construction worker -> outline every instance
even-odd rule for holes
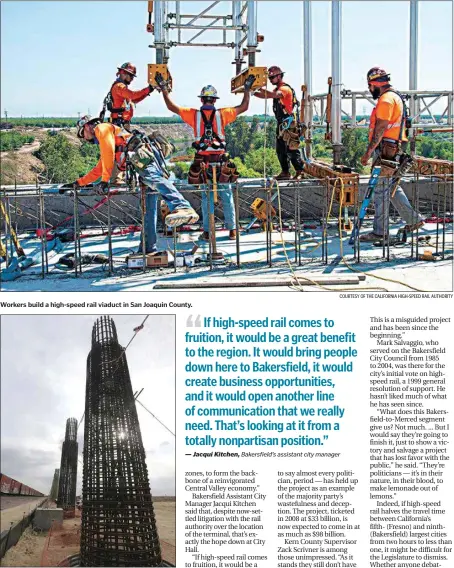
[[[197,222],[199,218],[197,214],[179,192],[169,179],[165,164],[165,159],[174,148],[166,139],[156,133],[146,136],[137,131],[129,133],[117,126],[109,123],[100,123],[100,119],[84,116],[77,122],[77,136],[90,143],[100,144],[100,159],[97,165],[89,172],[74,182],[63,186],[60,191],[77,187],[81,187],[91,184],[101,178],[101,182],[96,187],[98,193],[104,193],[108,189],[115,163],[120,171],[124,171],[126,167],[126,156],[129,164],[139,176],[139,182],[147,186],[146,197],[146,210],[143,230],[144,234],[146,253],[155,252],[157,239],[157,203],[158,193],[165,201],[170,211],[165,220],[166,226],[175,227],[185,224]],[[152,188],[159,193],[152,192]]]
[[[373,99],[378,101],[371,114],[369,133],[369,142],[365,153],[361,159],[362,165],[366,165],[370,158],[373,157],[373,165],[379,164],[380,159],[391,161],[398,163],[401,157],[405,152],[408,142],[405,131],[407,114],[406,106],[402,97],[390,84],[390,74],[378,67],[372,67],[367,74],[368,87]],[[424,225],[423,217],[413,209],[406,195],[399,185],[396,189],[393,197],[389,195],[389,183],[377,185],[374,195],[375,212],[373,228],[373,232],[360,235],[360,241],[371,242],[386,238],[388,233],[387,219],[390,199],[402,218],[407,223],[405,230],[409,232],[417,230]],[[392,176],[395,169],[381,165],[381,175]]]
[[[273,99],[273,111],[277,120],[276,139],[276,151],[281,167],[281,172],[274,178],[277,180],[290,180],[290,161],[296,171],[293,180],[303,179],[303,163],[300,148],[300,142],[301,128],[299,122],[299,103],[295,93],[292,87],[283,81],[284,73],[280,67],[276,66],[271,66],[268,70],[268,79],[274,87],[273,92],[263,88],[254,93],[255,96],[262,99]]]
[[[103,121],[106,109],[110,111],[111,115],[109,121],[118,126],[123,126],[126,130],[131,131],[130,123],[134,113],[134,104],[142,101],[155,89],[150,85],[139,91],[133,91],[128,88],[136,76],[136,68],[132,63],[128,62],[117,68],[117,77],[104,100],[103,109],[100,116]]]
[[[210,163],[220,164],[217,168],[217,182],[222,183],[235,182],[239,175],[234,162],[229,161],[225,146],[225,127],[234,121],[241,114],[248,110],[250,98],[250,90],[255,79],[252,74],[247,78],[244,87],[244,96],[239,106],[216,109],[215,104],[218,97],[216,89],[211,85],[203,87],[199,96],[202,103],[200,109],[180,107],[171,101],[166,84],[161,75],[157,74],[156,79],[162,93],[167,108],[172,112],[179,115],[185,122],[193,128],[196,140],[192,145],[197,151],[188,173],[188,183],[197,185],[206,183],[206,176],[210,174]],[[237,235],[237,228],[232,189],[228,188],[218,188],[223,202],[225,224],[229,232],[229,240],[235,240]],[[203,232],[200,237],[201,240],[209,240],[209,226],[208,203],[206,192],[202,192],[202,204]]]

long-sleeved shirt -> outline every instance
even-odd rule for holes
[[[77,180],[79,186],[85,186],[97,180],[101,177],[101,181],[109,182],[116,162],[119,169],[123,171],[126,155],[126,144],[131,135],[127,133],[121,128],[110,123],[101,123],[95,127],[94,132],[95,137],[99,144],[100,148],[100,159],[97,165],[89,172]]]
[[[126,109],[122,113],[123,120],[127,122],[131,121],[134,113],[134,104],[142,101],[150,94],[150,90],[148,86],[141,90],[135,91],[130,90],[127,85],[119,80],[118,80],[112,85],[111,92],[113,103],[113,108],[117,109],[120,108]],[[112,112],[110,117],[115,118],[119,116],[118,112]]]

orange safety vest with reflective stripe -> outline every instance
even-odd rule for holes
[[[209,119],[213,109],[200,110],[182,107],[179,110],[179,115],[186,124],[190,125],[193,129],[196,142],[199,142],[205,131],[205,127],[201,112],[205,112],[205,117]],[[237,116],[237,110],[233,107],[224,107],[226,108],[217,109],[214,117],[213,118],[213,133],[217,134],[221,142],[225,143],[225,133],[224,128],[235,120]],[[219,155],[225,153],[225,150],[221,150],[212,148],[205,149],[197,152],[198,155]]]
[[[375,127],[377,119],[386,120],[389,122],[384,134],[384,138],[398,141],[399,139],[404,111],[403,102],[399,95],[390,90],[382,94],[379,98],[376,106],[372,111],[370,120],[369,137],[369,141],[371,140]],[[405,127],[402,130],[402,141],[406,141],[408,140],[405,133]]]
[[[216,109],[213,119],[213,134],[216,134],[216,140],[220,143],[225,144],[225,134],[221,119],[220,112]],[[202,114],[205,111],[198,110],[196,114],[194,132],[197,142],[199,142],[205,132],[205,126]],[[209,146],[204,150],[199,150],[197,153],[201,155],[224,154],[226,149],[213,148]],[[209,111],[211,116],[212,111]]]

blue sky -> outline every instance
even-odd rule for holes
[[[147,1],[76,1],[70,2],[1,0],[1,115],[7,109],[9,116],[76,116],[77,112],[99,114],[104,97],[115,77],[116,67],[126,61],[132,61],[138,67],[138,76],[132,87],[139,90],[147,84],[146,76],[147,64],[154,62],[154,50],[147,47],[154,37],[145,31],[147,20]],[[409,47],[409,2],[398,0],[347,0],[342,2],[342,83],[350,90],[365,89],[365,75],[370,66],[379,65],[391,71],[394,87],[408,89]],[[257,59],[257,65],[278,64],[287,71],[285,79],[299,91],[303,76],[302,55],[302,1],[260,0],[258,4],[258,31],[266,36]],[[228,48],[193,48],[173,47],[170,53],[170,68],[174,81],[173,97],[176,103],[185,106],[197,106],[199,89],[206,83],[215,84],[221,97],[220,106],[239,104],[239,96],[230,95],[230,79],[234,75],[233,50]],[[419,43],[419,89],[449,90],[452,86],[452,1],[421,0],[419,11],[420,28]],[[313,1],[313,84],[315,93],[325,92],[331,65],[330,1]],[[137,108],[136,115],[169,115],[159,94],[154,93]],[[185,13],[198,13],[211,2],[188,1],[183,3]],[[264,102],[254,98],[249,113],[264,113]],[[230,10],[230,2],[223,2],[215,9],[226,15]]]

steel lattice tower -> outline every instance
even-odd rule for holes
[[[115,324],[111,318],[103,316],[95,322],[92,333],[92,347],[87,361],[83,477],[83,504],[81,538],[81,566],[161,566],[161,554],[142,440],[126,357],[124,350],[118,342]]]
[[[78,450],[77,435],[77,418],[68,418],[66,424],[66,428],[65,439],[62,446],[62,451],[60,473],[60,477],[58,487],[58,493],[57,506],[66,510],[71,509],[75,509]]]
[[[59,482],[59,477],[60,471],[59,469],[55,469],[53,480],[50,493],[50,498],[56,501],[58,496]]]

